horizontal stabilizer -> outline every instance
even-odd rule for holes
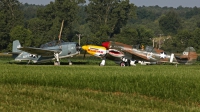
[[[21,52],[10,52],[7,54],[21,54]]]
[[[187,47],[181,56],[176,56],[177,61],[180,63],[191,64],[195,62],[196,62],[197,58],[198,57],[196,52],[194,48],[192,47],[188,47],[188,49]]]

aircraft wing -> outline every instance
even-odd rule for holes
[[[124,49],[122,50],[125,54],[126,57],[130,57],[131,58],[130,56],[126,56],[127,55],[131,55],[136,59],[142,60],[146,60],[147,61],[151,59],[147,58],[147,55],[138,51],[133,51],[133,49]]]
[[[22,50],[29,53],[38,55],[47,56],[53,56],[55,52],[61,52],[61,49],[48,49],[50,50],[46,49],[37,48],[29,47],[21,47],[23,48],[19,48],[17,49]]]

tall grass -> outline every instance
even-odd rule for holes
[[[138,65],[135,67],[129,67],[109,66],[101,67],[97,65],[75,65],[71,66],[65,65],[58,66],[48,65],[32,65],[10,64],[4,63],[0,65],[0,80],[1,88],[5,93],[1,93],[5,97],[7,90],[11,91],[11,96],[8,95],[8,102],[10,97],[15,97],[14,93],[20,94],[20,99],[29,97],[39,103],[38,105],[42,105],[39,99],[36,98],[38,93],[38,98],[42,98],[41,101],[48,103],[43,105],[45,111],[45,107],[52,106],[53,100],[58,102],[54,105],[61,106],[64,104],[68,105],[67,109],[70,110],[70,103],[73,103],[71,110],[79,110],[86,111],[84,110],[103,111],[162,111],[160,110],[169,111],[175,110],[178,111],[198,111],[200,102],[200,82],[199,84],[200,74],[199,65],[179,65],[176,67],[173,65],[160,65],[144,66]],[[81,98],[81,102],[74,101],[77,100]],[[65,95],[60,97],[56,95]],[[22,110],[27,108],[21,107]],[[65,101],[68,99],[73,101]],[[56,100],[57,96],[59,100]],[[17,100],[15,103],[19,103]],[[35,107],[37,104],[33,104]],[[95,107],[88,106],[90,105]],[[62,100],[62,98],[66,99]]]
[[[1,69],[0,74],[0,84],[18,84],[39,85],[44,86],[65,87],[75,89],[83,89],[88,88],[94,90],[99,90],[105,92],[113,92],[134,93],[138,93],[144,95],[150,96],[154,96],[158,97],[162,99],[169,99],[177,101],[185,101],[200,102],[200,93],[199,95],[200,87],[200,82],[199,84],[200,77],[199,75],[200,71],[198,66],[182,66],[176,67],[172,65],[165,65],[159,66],[155,65],[151,66],[147,66],[127,67],[123,68],[116,66],[109,66],[105,67],[93,66],[50,66],[12,65],[0,65]]]

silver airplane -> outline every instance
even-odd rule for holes
[[[54,65],[60,65],[60,59],[63,58],[67,58],[72,57],[79,54],[81,49],[80,45],[78,43],[74,42],[64,42],[63,40],[57,41],[53,41],[43,44],[38,48],[32,47],[22,47],[19,41],[20,40],[15,40],[14,42],[13,40],[13,45],[12,52],[9,53],[10,55],[11,53],[15,61],[24,61],[24,60],[28,62],[29,64],[32,60],[33,63],[39,63],[54,60]],[[72,63],[69,58],[69,65],[72,65]]]

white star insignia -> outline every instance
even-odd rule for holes
[[[163,52],[160,53],[160,58],[166,58],[166,54]]]

